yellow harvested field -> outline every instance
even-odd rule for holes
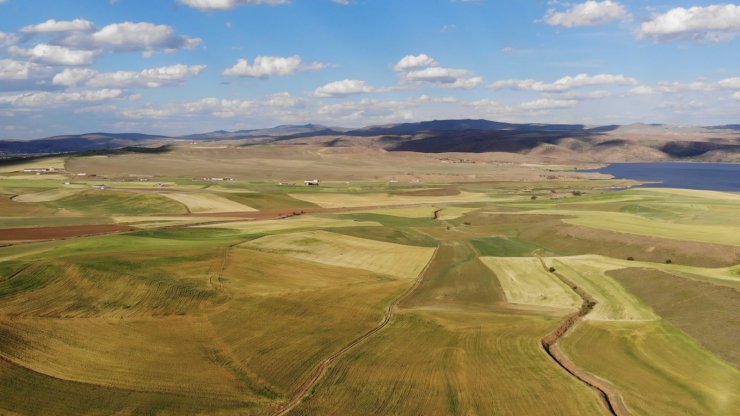
[[[203,193],[169,192],[160,194],[183,204],[193,213],[206,213],[229,212],[249,212],[256,211],[255,209],[247,206],[213,194],[207,193]]]
[[[434,248],[409,246],[354,237],[323,231],[307,231],[296,233],[266,236],[244,244],[246,246],[330,265],[363,269],[399,278],[409,279],[416,278],[431,258],[435,250]]]
[[[65,169],[65,158],[58,157],[60,158],[44,158],[28,161],[24,161],[14,164],[0,166],[0,173],[4,173],[20,171],[24,169],[41,168],[48,168]]]
[[[24,194],[17,196],[12,200],[16,202],[33,203],[55,201],[62,198],[73,195],[82,191],[85,188],[68,188],[64,188],[52,189],[39,192]]]
[[[440,204],[491,201],[496,201],[496,199],[482,193],[462,192],[458,195],[450,196],[420,196],[398,195],[383,193],[366,193],[350,194],[328,193],[310,193],[288,194],[294,198],[310,202],[326,208],[353,207],[364,207],[391,205],[429,204],[440,203]]]
[[[284,219],[274,220],[268,220],[238,221],[209,225],[201,225],[193,227],[195,228],[225,228],[245,232],[251,234],[257,234],[288,231],[299,230],[305,230],[338,227],[371,226],[382,226],[379,223],[370,221],[360,221],[311,216],[297,216]]]
[[[495,273],[504,291],[508,302],[518,304],[555,308],[570,312],[577,310],[581,303],[579,296],[569,288],[554,275],[544,270],[538,258],[526,257],[482,257],[481,261]]]
[[[115,223],[132,225],[138,228],[154,228],[173,225],[184,225],[200,223],[211,221],[218,221],[222,219],[207,217],[200,217],[190,216],[186,217],[170,216],[117,216],[112,218]]]
[[[616,270],[624,267],[575,256],[577,257],[561,257],[545,259],[546,264],[555,268],[560,273],[592,296],[598,303],[584,319],[600,321],[650,321],[660,319],[648,306],[644,304],[615,280],[606,274],[609,270]]]

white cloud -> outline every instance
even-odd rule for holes
[[[224,99],[211,97],[201,99],[182,103],[174,104],[158,107],[147,106],[139,108],[129,109],[122,110],[120,114],[124,117],[132,119],[167,119],[178,116],[189,117],[197,115],[208,115],[220,118],[229,118],[237,116],[247,116],[252,114],[260,108],[255,101],[235,99]]]
[[[192,38],[176,34],[173,27],[166,25],[157,25],[146,22],[135,23],[131,22],[124,22],[105,26],[90,36],[94,48],[100,48],[118,51],[140,51],[151,53],[162,50],[168,52],[180,49],[191,49],[201,44],[202,40],[198,38]],[[84,44],[84,39],[80,39],[80,43]],[[74,38],[71,38],[74,44]]]
[[[18,39],[16,35],[9,33],[0,32],[0,47],[9,45],[14,44],[17,40]]]
[[[53,76],[52,83],[55,85],[74,86],[87,81],[96,75],[97,71],[91,69],[69,68]]]
[[[3,103],[18,107],[45,107],[73,103],[83,103],[103,101],[118,98],[123,95],[123,91],[116,89],[105,89],[101,90],[90,90],[71,92],[35,92],[13,95],[8,95],[0,96],[0,103]]]
[[[372,92],[373,88],[367,83],[361,80],[354,80],[346,79],[344,80],[332,82],[317,88],[314,93],[315,96],[320,97],[341,97]]]
[[[675,8],[656,16],[652,19],[641,24],[637,37],[653,39],[659,41],[685,40],[704,41],[723,41],[732,39],[740,30],[740,5],[726,4],[719,4],[702,7],[692,7],[687,9],[682,7]]]
[[[544,92],[560,92],[582,87],[601,85],[636,85],[638,80],[619,74],[600,74],[592,76],[587,74],[579,74],[575,76],[565,76],[552,83],[547,83],[531,79],[526,79],[520,80],[514,79],[497,81],[489,85],[489,88],[496,89],[514,89]]]
[[[49,67],[30,62],[25,62],[8,59],[0,59],[0,80],[7,81],[18,81],[43,78],[50,75],[53,70]]]
[[[740,90],[739,92],[735,92],[732,96],[734,99],[739,100],[740,100]]]
[[[140,71],[121,71],[102,73],[89,69],[68,69],[54,76],[53,81],[55,85],[75,86],[82,83],[88,86],[98,88],[135,88],[139,87],[158,88],[163,86],[180,84],[186,79],[197,76],[206,69],[206,65],[198,65],[190,66],[179,64],[170,66],[147,69]]]
[[[561,12],[550,10],[544,18],[545,22],[550,25],[567,27],[592,26],[602,25],[617,20],[623,20],[628,19],[630,15],[624,6],[616,1],[609,0],[599,1],[590,0],[583,3],[575,4],[565,11]]]
[[[735,77],[731,78],[728,78],[721,80],[717,83],[719,87],[730,89],[740,89],[740,77]]]
[[[244,5],[259,5],[263,4],[272,5],[276,5],[289,3],[289,0],[179,0],[181,3],[191,7],[203,10],[225,10]]]
[[[438,66],[438,62],[429,56],[425,54],[421,54],[417,55],[407,55],[400,60],[395,66],[394,64],[394,70],[399,71],[405,71],[429,67],[432,66]]]
[[[15,55],[28,57],[33,61],[53,65],[69,65],[71,66],[92,64],[97,54],[95,51],[79,50],[71,49],[61,46],[45,44],[36,44],[33,48],[25,49],[14,46],[9,47],[9,52]]]
[[[287,92],[282,92],[284,93],[279,93],[268,96],[265,100],[265,104],[271,107],[278,108],[288,109],[289,108],[296,108],[305,106],[306,102],[303,98],[296,97]]]
[[[578,100],[566,100],[547,98],[543,98],[535,100],[526,102],[520,104],[520,108],[527,110],[532,110],[541,111],[553,109],[561,109],[573,107],[578,104]]]
[[[54,19],[50,19],[45,22],[39,24],[26,26],[21,29],[21,32],[26,33],[53,33],[58,32],[81,31],[90,31],[94,29],[93,23],[87,20],[79,18],[71,21],[58,21]]]
[[[420,84],[425,83],[432,84],[439,87],[455,89],[471,89],[476,87],[483,83],[482,77],[473,76],[472,72],[464,69],[442,68],[437,61],[425,54],[419,55],[407,55],[394,65],[394,70],[400,73],[399,75],[404,82]]]
[[[223,75],[230,76],[248,77],[252,78],[267,79],[272,76],[285,76],[294,74],[300,72],[321,70],[327,65],[317,62],[308,64],[304,64],[302,59],[299,55],[294,55],[289,57],[263,56],[256,57],[254,63],[251,65],[247,59],[239,59],[235,65],[223,71]]]

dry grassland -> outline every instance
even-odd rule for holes
[[[246,243],[245,246],[282,254],[303,259],[336,266],[358,268],[392,276],[397,278],[408,279],[415,278],[429,261],[435,249],[424,247],[408,246],[354,237],[323,231],[308,231],[296,233],[266,236]]]
[[[159,194],[186,205],[189,211],[195,213],[240,212],[251,212],[256,211],[255,209],[219,196],[212,193],[198,193],[164,192]]]
[[[551,273],[545,272],[538,258],[518,257],[511,258],[501,257],[482,257],[481,261],[495,273],[504,291],[508,302],[518,304],[552,308],[560,311],[564,314],[576,311],[581,303],[581,299],[567,286]]]

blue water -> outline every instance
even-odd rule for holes
[[[719,191],[740,192],[740,164],[702,163],[616,163],[600,169],[591,170],[587,172],[597,172],[611,175],[618,179],[632,179],[642,181],[660,182],[641,185],[641,187],[662,187]]]

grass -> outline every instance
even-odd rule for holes
[[[193,228],[203,227],[206,228],[222,228],[236,230],[248,234],[259,234],[284,232],[301,230],[320,229],[339,227],[370,227],[381,226],[377,222],[348,219],[340,219],[328,217],[310,216],[298,216],[276,220],[250,221],[239,221],[217,224],[213,224],[199,225]]]
[[[576,311],[581,303],[581,299],[567,286],[551,273],[544,270],[538,258],[528,258],[516,257],[512,258],[496,257],[487,257],[480,260],[496,274],[509,303],[551,308],[560,310],[563,314]]]
[[[244,192],[226,192],[221,194],[222,196],[240,204],[243,204],[259,210],[267,210],[296,209],[318,207],[316,204],[296,198],[287,194],[281,193],[262,193],[252,192],[248,193]]]
[[[598,303],[585,319],[601,321],[651,321],[660,319],[655,313],[614,279],[607,275],[607,271],[618,269],[618,267],[589,259],[561,257],[545,259],[547,265],[555,267],[557,271],[591,295]]]
[[[434,252],[433,248],[409,246],[365,239],[323,231],[308,231],[286,234],[266,236],[247,243],[249,247],[283,254],[298,258],[336,266],[358,268],[392,276],[396,278],[409,279],[417,277],[431,257]]]
[[[364,207],[390,205],[417,204],[432,203],[457,203],[485,201],[490,201],[493,199],[482,193],[463,192],[458,195],[448,196],[414,196],[394,194],[368,193],[355,194],[339,193],[323,193],[310,193],[290,194],[292,197],[313,203],[320,206],[329,208],[344,207]]]
[[[740,350],[736,348],[740,339],[740,322],[737,318],[737,313],[740,309],[740,291],[736,289],[682,277],[659,270],[633,268],[612,271],[608,273],[668,322],[695,339],[705,348],[740,369]]]
[[[362,238],[392,243],[404,245],[427,247],[437,247],[438,244],[436,240],[428,235],[417,231],[411,228],[399,228],[372,226],[355,226],[351,227],[329,227],[324,229],[327,231]]]
[[[20,202],[25,203],[29,202],[33,203],[54,201],[66,197],[71,196],[82,191],[82,189],[68,188],[57,188],[38,192],[22,194],[12,199],[16,202]]]
[[[663,321],[646,322],[630,324],[590,321],[584,322],[570,335],[562,341],[563,348],[576,364],[598,376],[608,379],[622,394],[628,407],[636,414],[655,415],[735,415],[740,407],[740,371],[710,353],[689,337]]]
[[[198,192],[164,192],[159,195],[169,198],[186,206],[190,212],[195,213],[237,212],[252,211],[256,210],[253,208],[231,200],[212,193]]]
[[[509,238],[490,237],[482,239],[473,239],[470,242],[476,250],[482,256],[511,257],[526,257],[531,256],[532,252],[540,248],[536,245],[515,237]]]
[[[90,215],[145,215],[168,214],[187,214],[187,208],[183,205],[162,196],[130,192],[100,191],[95,191],[87,191],[46,203],[47,207],[62,209]]]

